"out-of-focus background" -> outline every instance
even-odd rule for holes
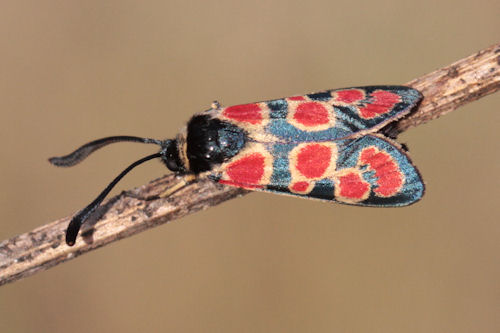
[[[0,287],[0,332],[140,332],[500,332],[500,292],[499,125],[500,93],[472,103],[440,119],[406,132],[398,140],[406,143],[428,186],[424,200],[410,207],[397,209],[357,208],[259,193],[246,196],[113,244],[23,280]],[[401,84],[498,42],[500,27],[500,2],[488,0],[468,1],[267,1],[11,1],[0,4],[0,110],[1,114],[0,213],[0,241],[82,209],[125,166],[156,148],[127,142],[106,148],[72,169],[58,169],[48,164],[47,157],[64,154],[92,139],[122,134],[164,138],[174,136],[191,114],[206,109],[214,99],[231,105],[333,88],[373,84]],[[115,192],[142,184],[167,172],[160,162],[144,165],[122,180]]]

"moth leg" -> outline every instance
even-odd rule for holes
[[[194,175],[187,175],[182,178],[182,180],[178,182],[174,185],[168,188],[159,194],[147,196],[138,195],[130,191],[123,192],[123,195],[136,199],[146,201],[150,201],[158,199],[167,197],[180,190],[184,187],[192,183],[196,178]]]
[[[404,143],[400,143],[401,149],[405,152],[409,152],[409,150],[408,145]]]
[[[139,200],[146,201],[151,201],[157,199],[158,199],[158,195],[142,196],[134,193],[130,191],[124,191],[123,194],[124,196],[132,198]]]
[[[211,109],[214,110],[218,110],[221,106],[221,104],[216,100],[214,100],[211,104]]]
[[[191,174],[183,176],[182,180],[173,186],[168,188],[163,192],[156,197],[158,198],[166,198],[190,184],[194,182],[196,180],[196,176]]]
[[[390,123],[384,127],[378,132],[382,133],[385,136],[391,139],[396,140],[398,136],[400,133],[397,126],[397,122],[394,122]]]

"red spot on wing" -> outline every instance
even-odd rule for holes
[[[306,100],[304,96],[294,96],[292,97],[288,97],[287,99],[291,101],[304,101]]]
[[[367,193],[370,189],[370,185],[365,181],[361,177],[358,173],[352,172],[339,177],[338,185],[340,189],[339,194],[341,197],[346,198],[357,200],[361,199],[366,197]]]
[[[380,115],[391,111],[395,105],[401,101],[400,96],[394,93],[388,91],[381,90],[371,93],[372,101],[364,107],[360,107],[360,113],[363,118],[368,119],[374,118]]]
[[[305,181],[300,181],[295,183],[291,186],[291,190],[295,192],[306,192],[309,187],[309,183]]]
[[[228,107],[223,110],[223,115],[227,118],[235,120],[240,122],[244,122],[249,123],[255,125],[261,123],[263,119],[262,111],[261,107],[257,104],[246,104],[242,105],[237,105]]]
[[[302,125],[310,127],[314,126],[327,124],[329,121],[329,113],[327,109],[321,103],[315,102],[305,102],[298,105],[293,116],[296,121]]]
[[[252,153],[233,162],[229,164],[226,168],[226,173],[230,180],[236,183],[244,184],[249,185],[258,185],[263,177],[264,173],[265,163],[265,157],[260,153]]]
[[[296,169],[303,175],[307,178],[317,178],[321,177],[329,166],[331,161],[331,156],[332,152],[330,148],[320,144],[308,144],[300,150],[297,156]]]
[[[387,152],[380,151],[372,146],[361,151],[360,160],[363,164],[369,165],[371,169],[375,171],[375,175],[377,178],[378,187],[373,191],[381,196],[388,197],[397,193],[403,184],[403,177],[397,163],[393,159]]]
[[[345,103],[352,103],[360,100],[364,98],[364,93],[361,91],[357,89],[353,89],[351,90],[343,90],[336,92],[336,100]]]

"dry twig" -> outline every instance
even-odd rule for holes
[[[111,199],[102,207],[102,211],[106,211],[97,228],[83,233],[84,237],[78,237],[76,244],[71,248],[64,243],[64,234],[71,217],[64,218],[38,228],[30,232],[13,237],[0,243],[0,285],[34,274],[84,253],[152,227],[218,204],[222,202],[249,193],[245,190],[218,185],[206,179],[202,179],[169,197],[152,201],[139,200],[123,193]],[[417,112],[397,123],[397,132],[402,132],[411,127],[416,126],[437,118],[459,107],[496,91],[500,89],[500,42],[471,56],[409,82],[406,84],[423,92],[424,98]],[[175,175],[168,175],[128,192],[140,197],[147,197],[162,192],[176,183]]]

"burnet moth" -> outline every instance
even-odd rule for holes
[[[82,225],[121,178],[136,166],[152,159],[160,158],[169,170],[184,176],[185,181],[181,186],[198,177],[208,177],[215,182],[257,191],[264,191],[362,206],[392,207],[409,205],[419,200],[424,194],[424,185],[419,173],[402,147],[383,133],[387,125],[407,115],[422,97],[418,90],[403,86],[367,86],[323,91],[321,92],[223,108],[215,102],[209,110],[194,115],[175,139],[158,140],[131,136],[117,136],[100,139],[86,144],[69,155],[48,159],[53,165],[67,167],[80,162],[93,152],[111,143],[125,141],[157,144],[161,151],[134,162],[113,180],[96,199],[73,217],[66,231],[66,243],[72,246]]]

